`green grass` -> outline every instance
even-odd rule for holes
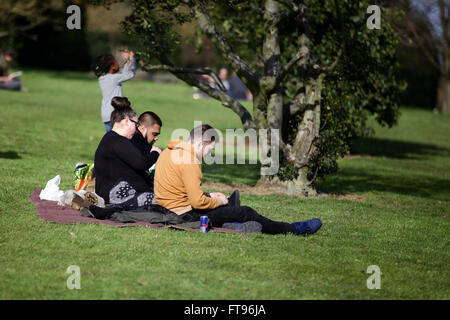
[[[73,189],[72,173],[77,162],[92,162],[95,150],[105,131],[100,119],[100,93],[96,79],[82,73],[64,73],[28,70],[22,78],[30,93],[0,92],[0,182],[0,299],[449,299],[450,278],[449,274],[450,118],[419,109],[403,108],[399,125],[390,130],[376,126],[376,137],[356,142],[354,152],[362,157],[339,160],[340,171],[318,185],[319,191],[357,195],[362,201],[340,200],[336,197],[309,199],[291,196],[242,194],[242,204],[251,206],[269,218],[291,222],[317,217],[322,219],[324,227],[315,235],[307,237],[254,234],[245,236],[215,233],[205,234],[172,230],[155,230],[143,227],[121,228],[89,224],[63,225],[41,221],[29,199],[31,192],[58,174],[62,176],[61,190]],[[134,80],[124,84],[124,92],[138,113],[150,109],[159,114],[164,122],[158,145],[164,148],[175,128],[192,128],[194,120],[201,120],[223,130],[240,126],[239,117],[211,99],[191,100],[191,88],[184,85],[166,85]],[[204,168],[205,181],[254,185],[258,178],[258,165],[211,165]],[[380,291],[366,288],[367,268],[371,265],[378,265],[382,271]],[[81,270],[81,290],[68,290],[66,268],[77,264]]]

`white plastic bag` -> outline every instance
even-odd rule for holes
[[[59,174],[57,176],[47,182],[46,187],[41,191],[39,196],[41,200],[59,201],[62,196],[63,196],[64,192],[57,187],[59,186],[61,178]]]

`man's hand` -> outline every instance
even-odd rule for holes
[[[209,196],[217,198],[217,197],[226,196],[222,193],[218,192],[213,192],[209,194],[211,195]]]
[[[228,203],[228,198],[222,193],[218,192],[209,193],[211,194],[209,195],[213,198],[219,198],[224,205],[227,205]]]
[[[161,153],[161,149],[155,146],[153,146],[150,151],[150,152],[157,151],[159,153]]]

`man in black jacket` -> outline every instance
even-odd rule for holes
[[[140,151],[143,156],[150,153],[155,164],[161,152],[161,149],[152,145],[158,140],[162,125],[162,121],[155,113],[150,111],[146,111],[139,116],[138,121],[136,125],[136,131],[131,141],[136,148]],[[151,167],[150,170],[141,173],[146,181],[151,181],[151,185],[153,185],[153,175],[152,177],[153,170]]]
[[[132,143],[144,154],[155,151],[159,153],[161,152],[161,149],[157,147],[153,147],[153,143],[157,141],[159,137],[160,132],[162,125],[162,121],[155,113],[150,111],[146,111],[139,116],[138,121],[136,125],[137,130],[132,139]]]

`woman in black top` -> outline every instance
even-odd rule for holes
[[[111,113],[111,119],[112,131],[106,133],[100,142],[95,154],[95,160],[94,164],[96,181],[95,184],[95,192],[103,198],[107,204],[108,203],[119,205],[126,207],[137,207],[149,205],[155,203],[153,190],[151,186],[151,181],[145,173],[157,160],[157,153],[150,153],[143,155],[130,141],[136,130],[137,118],[136,114],[130,106],[130,103],[126,97],[114,97],[111,102],[115,110]]]

